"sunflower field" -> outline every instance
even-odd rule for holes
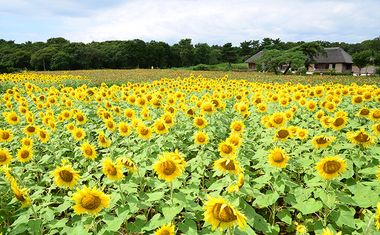
[[[174,79],[166,78],[151,81],[93,85],[85,77],[60,75],[37,75],[29,80],[27,74],[15,75],[0,75],[0,85],[13,84],[0,92],[0,234],[154,234],[163,235],[186,234],[320,234],[324,235],[345,234],[380,234],[380,88],[376,85],[325,83],[313,85],[285,83],[255,82],[224,77],[206,78],[200,75]],[[65,82],[68,78],[75,80],[75,85]]]

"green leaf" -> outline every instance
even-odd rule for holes
[[[28,225],[30,228],[33,234],[41,234],[41,230],[42,220],[40,219],[35,220],[34,218],[34,220],[30,220],[28,223]]]
[[[277,217],[282,221],[290,225],[292,224],[292,220],[290,212],[287,210],[285,209],[283,210],[278,213],[277,212]]]
[[[349,208],[344,206],[341,206],[338,211],[339,213],[338,219],[335,223],[341,227],[344,225],[348,226],[352,228],[356,228],[354,216],[355,215],[355,211],[353,208]]]
[[[175,216],[183,210],[183,206],[173,206],[169,207],[166,207],[162,208],[162,211],[166,222],[168,222],[172,221]]]
[[[125,211],[116,217],[111,217],[109,220],[105,220],[105,222],[107,225],[107,229],[110,231],[114,231],[114,232],[118,231],[120,227],[127,218],[128,213],[129,212]]]
[[[24,224],[28,223],[30,216],[30,215],[25,213],[25,214],[20,215],[17,220],[14,221],[12,225],[12,226],[21,225],[19,224]]]
[[[304,215],[313,213],[319,211],[323,206],[322,202],[316,200],[312,198],[309,199],[305,201],[301,202],[300,202],[292,206],[295,208],[303,214],[305,214]]]
[[[267,207],[275,203],[279,197],[279,194],[276,192],[268,192],[270,193],[259,195],[257,196],[255,202],[259,207]]]
[[[150,193],[147,194],[148,197],[147,202],[158,201],[163,198],[164,194],[164,192],[162,191],[158,192]]]

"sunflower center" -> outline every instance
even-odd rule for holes
[[[289,131],[287,130],[279,130],[278,133],[278,137],[281,138],[285,138],[289,136]]]
[[[5,162],[7,158],[6,154],[2,152],[0,152],[0,162]]]
[[[148,135],[149,131],[147,128],[143,128],[140,132],[141,134],[145,136],[146,135]]]
[[[363,102],[362,101],[362,97],[358,96],[360,97],[357,97],[353,100],[357,103]]]
[[[31,126],[29,126],[28,128],[27,126],[27,131],[31,133],[35,132],[35,127]]]
[[[23,194],[18,194],[20,193],[16,194],[15,193],[15,197],[16,197],[18,201],[23,202],[25,201],[25,198]]]
[[[235,125],[234,128],[235,131],[241,131],[242,127],[239,125]]]
[[[200,142],[204,142],[206,139],[203,135],[199,135],[197,138],[198,141]]]
[[[282,153],[280,152],[275,152],[274,154],[273,152],[273,157],[272,157],[274,162],[280,163],[281,162],[284,160],[284,157]]]
[[[59,175],[62,180],[66,182],[71,182],[73,179],[73,175],[70,171],[66,170],[63,170],[59,172]]]
[[[323,166],[323,170],[328,174],[332,174],[336,172],[341,168],[341,164],[339,162],[335,161],[327,161]]]
[[[225,168],[227,170],[235,170],[235,166],[234,162],[230,160],[230,161],[227,162],[229,163],[225,163],[228,161],[221,162],[223,163],[221,164],[223,168]]]
[[[2,135],[2,139],[6,140],[7,139],[11,136],[10,135],[8,132],[3,132]]]
[[[368,135],[361,132],[356,136],[354,138],[355,140],[362,143],[367,142],[369,141],[369,137]]]
[[[368,115],[370,111],[367,109],[362,109],[360,112],[361,115]]]
[[[40,137],[44,139],[45,138],[47,137],[45,132],[40,132]]]
[[[101,199],[99,197],[88,194],[89,195],[85,195],[81,200],[81,206],[86,209],[91,210],[95,209],[99,207],[101,203]]]
[[[228,145],[223,145],[221,149],[222,151],[223,152],[227,154],[230,154],[232,151],[232,147]]]
[[[17,116],[12,116],[11,119],[13,121],[17,121],[18,120]]]
[[[29,151],[25,150],[23,150],[20,155],[21,157],[21,158],[25,159],[29,157]]]
[[[201,119],[197,119],[197,125],[202,126],[204,123],[205,122]]]
[[[157,129],[160,131],[165,130],[165,126],[161,123],[157,125]]]
[[[117,173],[117,169],[112,165],[110,165],[107,170],[110,175],[116,175]]]
[[[176,169],[176,167],[175,163],[174,163],[171,161],[166,161],[162,164],[163,168],[163,171],[165,175],[170,175],[174,173]]]
[[[334,124],[333,122],[334,126],[338,126],[337,127],[342,125],[344,123],[344,119],[340,117],[336,119],[335,118]]]
[[[76,134],[77,139],[78,138],[81,138],[82,136],[82,132],[78,131]]]
[[[210,104],[206,104],[204,108],[202,109],[207,112],[211,112],[212,110],[212,106]]]
[[[283,117],[279,116],[277,116],[274,118],[274,122],[277,124],[281,124],[283,121]]]
[[[224,222],[231,222],[237,219],[237,217],[234,213],[231,207],[218,203],[214,206],[213,211],[213,216],[218,220]]]
[[[376,126],[377,131],[379,131],[380,133],[380,124]]]
[[[88,148],[85,149],[85,154],[88,155],[92,155],[93,153],[92,149],[88,147]]]
[[[99,140],[101,143],[105,143],[106,141],[105,137],[101,135],[100,137],[99,135]]]
[[[82,115],[78,115],[77,118],[78,121],[80,122],[84,121],[84,117]]]
[[[376,119],[380,118],[380,111],[376,110],[373,114],[373,116],[372,114],[373,118],[377,118]]]
[[[170,235],[170,232],[166,230],[162,230],[164,231],[160,231],[160,235]]]
[[[316,141],[318,144],[323,144],[327,143],[327,139],[323,137],[319,138],[317,138]]]

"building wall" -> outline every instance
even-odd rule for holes
[[[249,70],[256,70],[256,64],[254,63],[248,63],[248,66]]]
[[[340,64],[335,64],[335,72],[340,73],[344,72],[343,71],[343,66],[344,68],[343,64],[339,63]]]

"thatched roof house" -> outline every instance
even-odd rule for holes
[[[256,66],[256,59],[258,59],[263,53],[263,51],[260,51],[258,52],[246,60],[245,63],[248,63],[248,69],[252,70],[256,70],[257,69]]]

